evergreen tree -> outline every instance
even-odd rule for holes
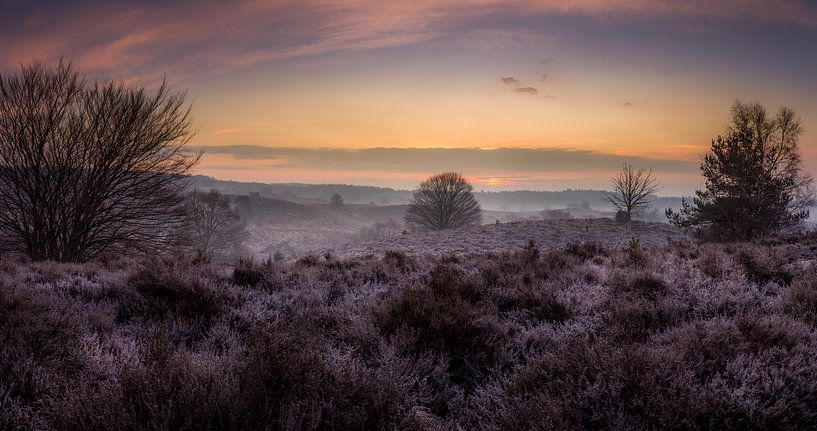
[[[710,153],[705,155],[701,168],[707,188],[697,191],[691,203],[684,199],[680,212],[667,210],[667,216],[672,223],[691,230],[702,238],[716,240],[746,240],[774,233],[800,224],[809,214],[808,208],[814,199],[811,187],[812,178],[802,170],[798,142],[803,129],[800,120],[792,110],[782,107],[774,117],[769,116],[763,106],[757,103],[745,104],[738,101],[732,106],[732,123],[724,135],[713,140]]]

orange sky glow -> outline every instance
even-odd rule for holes
[[[190,146],[206,151],[197,172],[219,178],[267,182],[350,183],[409,188],[440,169],[460,171],[481,188],[492,190],[519,189],[601,188],[625,161],[653,168],[668,194],[688,194],[701,184],[697,166],[711,139],[724,129],[733,100],[760,101],[772,110],[785,104],[802,116],[806,131],[801,141],[806,167],[817,174],[817,58],[807,53],[817,45],[817,7],[806,1],[784,0],[773,5],[757,0],[600,1],[424,0],[409,2],[362,0],[256,1],[113,2],[54,2],[48,14],[21,2],[0,6],[0,73],[12,73],[31,59],[54,61],[64,55],[92,77],[120,79],[152,89],[164,78],[191,97],[197,133]]]

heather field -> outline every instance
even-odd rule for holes
[[[669,241],[689,240],[688,235],[681,230],[667,223],[643,222],[633,222],[630,228],[609,218],[594,218],[590,219],[570,219],[523,221],[480,225],[451,230],[409,233],[397,237],[355,242],[328,251],[334,254],[347,257],[362,256],[369,254],[383,255],[386,250],[405,252],[414,255],[434,255],[472,253],[496,253],[516,251],[532,240],[543,250],[560,249],[570,244],[591,242],[608,248],[620,248],[633,238],[638,239],[640,245],[651,246],[665,245]]]
[[[755,243],[694,245],[680,240],[649,247],[646,240],[614,249],[586,237],[555,247],[524,246],[509,252],[424,256],[395,252],[366,257],[305,256],[294,262],[242,262],[232,265],[111,257],[84,264],[0,262],[0,423],[4,429],[66,430],[259,429],[390,429],[415,430],[596,429],[813,429],[817,423],[817,263],[814,259],[817,239],[808,237]]]

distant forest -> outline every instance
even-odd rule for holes
[[[341,194],[344,202],[350,204],[397,205],[407,204],[412,196],[412,191],[378,187],[337,184],[308,184],[286,183],[272,184],[219,180],[211,177],[198,175],[193,178],[192,186],[200,190],[216,189],[226,194],[245,195],[258,192],[260,196],[307,204],[327,204],[335,193]],[[510,191],[488,192],[480,191],[473,193],[484,209],[502,211],[540,211],[544,209],[567,208],[573,206],[586,206],[600,210],[612,210],[611,206],[600,190],[569,189],[561,191]],[[657,197],[652,200],[653,207],[663,210],[668,207],[676,208],[680,207],[681,197]]]

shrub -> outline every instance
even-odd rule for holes
[[[720,279],[728,270],[727,256],[712,246],[708,246],[703,248],[695,263],[696,267],[703,273],[714,279]]]
[[[790,287],[783,299],[783,310],[788,314],[801,319],[817,327],[817,279],[815,279],[813,273],[809,273],[807,277],[797,279]]]
[[[748,279],[752,282],[762,284],[773,282],[787,286],[791,284],[792,278],[792,274],[783,268],[784,262],[774,253],[769,253],[768,250],[760,250],[753,246],[746,246],[738,251],[734,256],[735,261],[742,266]]]
[[[410,288],[388,299],[375,313],[375,321],[383,334],[390,336],[397,334],[410,335],[414,341],[411,349],[415,354],[429,350],[438,353],[445,354],[449,362],[449,377],[456,383],[471,389],[479,381],[501,357],[501,344],[507,340],[507,333],[495,318],[480,307],[481,294],[469,283],[464,280],[462,272],[451,265],[441,264],[432,271],[428,288]]]
[[[319,260],[317,256],[311,255],[305,255],[296,260],[295,265],[305,267],[313,267],[319,265]]]
[[[265,268],[255,263],[253,259],[239,258],[239,259],[234,266],[233,273],[233,282],[240,286],[256,286],[264,280],[264,276]],[[265,264],[267,270],[271,266],[271,261],[268,261],[266,265]]]
[[[415,268],[416,264],[412,258],[408,257],[405,253],[397,251],[389,250],[384,253],[383,262],[389,265],[397,268],[403,271],[409,271]]]
[[[602,245],[596,242],[573,242],[566,245],[564,249],[565,254],[576,257],[584,261],[599,255],[604,256],[608,256],[609,254],[608,250]]]
[[[504,312],[515,310],[523,310],[529,312],[532,317],[542,322],[562,323],[571,317],[571,312],[568,306],[556,297],[553,293],[543,289],[534,287],[521,287],[508,291],[499,293],[495,301],[499,311]]]
[[[636,272],[631,274],[626,278],[615,279],[612,285],[614,295],[625,294],[634,295],[638,297],[654,300],[662,296],[667,292],[668,288],[661,278],[650,272]]]
[[[628,265],[633,266],[642,266],[646,263],[646,258],[644,254],[640,245],[640,239],[633,237],[628,242],[624,249],[625,257],[625,261]]]
[[[533,240],[529,240],[528,243],[523,250],[519,253],[519,257],[524,264],[529,265],[537,262],[539,258],[540,254],[539,248],[538,248]]]
[[[62,381],[74,378],[80,365],[77,346],[86,328],[80,316],[63,299],[9,285],[0,280],[0,393],[4,397],[0,404],[0,419],[4,414],[5,407],[16,405],[19,410],[14,415],[16,419],[24,420],[29,406],[47,397],[51,380]]]
[[[136,289],[148,302],[144,313],[156,317],[163,318],[169,315],[177,315],[189,318],[200,318],[209,319],[214,317],[222,311],[225,299],[208,279],[198,276],[182,273],[178,268],[165,268],[150,266],[137,272],[129,281],[129,285]]]

